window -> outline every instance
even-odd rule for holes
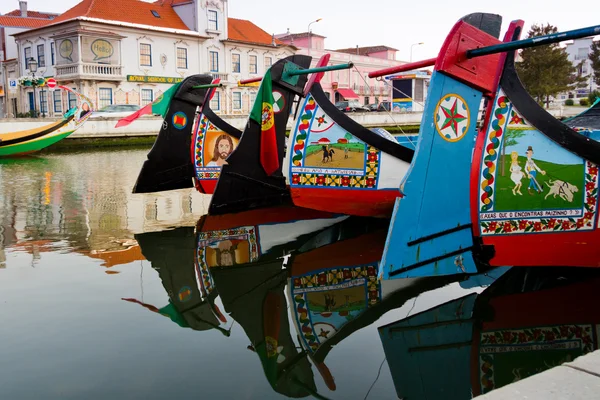
[[[53,41],[51,44],[51,65],[55,65],[55,44]]]
[[[45,61],[45,47],[43,44],[37,46],[38,66],[39,67],[44,67],[46,66]]]
[[[588,48],[578,48],[577,50],[577,54],[575,58],[575,60],[580,60],[587,59],[589,50]]]
[[[157,18],[161,18],[160,17],[159,13],[155,10],[151,10],[152,15]]]
[[[265,56],[264,61],[265,73],[272,65],[272,57],[266,57]]]
[[[62,100],[61,91],[57,90],[56,89],[53,93],[53,98],[54,112],[57,113],[62,113]]]
[[[232,54],[232,72],[236,73],[240,73],[241,69],[240,60],[240,54]]]
[[[141,92],[141,105],[144,106],[153,102],[153,90],[151,89],[142,89]]]
[[[71,109],[77,106],[77,98],[72,92],[68,92],[68,95],[69,109]],[[77,88],[72,88],[73,90],[77,90]]]
[[[217,31],[218,29],[218,15],[217,11],[212,10],[208,10],[208,29],[210,30]]]
[[[29,60],[31,57],[31,47],[28,47],[24,49],[24,61],[25,69],[28,69],[29,67]]]
[[[214,95],[210,102],[210,108],[214,111],[219,111],[220,109],[220,92],[216,91],[215,91]]]
[[[152,66],[151,44],[140,44],[140,65],[143,66]]]
[[[49,93],[45,90],[40,90],[40,112],[43,114],[48,114],[48,98],[47,93]]]
[[[217,72],[219,71],[218,52],[214,51],[210,51],[209,54],[210,71],[213,72]]]
[[[242,108],[242,103],[241,92],[233,92],[232,94],[233,106],[233,110],[241,110]]]
[[[185,48],[177,48],[177,68],[183,69],[187,69],[188,68],[187,57],[187,49]]]
[[[415,80],[414,89],[414,101],[419,102],[423,102],[424,100],[424,80],[422,79],[417,79]]]
[[[252,91],[251,93],[250,91],[249,98],[250,106],[252,107],[254,104],[256,100],[257,92]]]
[[[110,88],[99,88],[99,109],[112,104],[112,89]]]
[[[252,74],[257,74],[257,56],[253,55],[250,55],[249,58],[249,73]]]
[[[369,97],[364,97],[364,105],[369,105]]]

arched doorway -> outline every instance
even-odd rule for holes
[[[335,100],[336,103],[342,100],[340,93],[336,91],[334,96]]]

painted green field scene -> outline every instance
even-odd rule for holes
[[[504,170],[503,172],[501,158],[497,164],[498,170],[496,176],[494,200],[494,211],[517,211],[555,209],[572,209],[583,208],[585,190],[584,181],[584,163],[565,165],[533,159],[537,166],[547,174],[538,172],[535,179],[542,189],[541,193],[528,189],[531,180],[525,175],[521,181],[520,194],[515,190],[514,194],[515,183],[511,178],[511,155],[504,155]],[[556,180],[567,182],[576,187],[578,191],[562,190],[564,198],[560,197],[558,187],[553,190],[559,193],[555,197],[551,192]],[[527,158],[523,156],[518,156],[518,163],[524,172]]]

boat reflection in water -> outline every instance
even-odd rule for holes
[[[479,294],[471,294],[435,307],[416,315],[379,328],[379,332],[398,397],[412,399],[468,399],[572,360],[598,348],[598,330],[600,326],[600,312],[597,306],[600,300],[600,270],[587,268],[531,268],[513,268]]]
[[[493,275],[475,277],[451,276],[381,281],[377,279],[378,266],[385,242],[388,221],[374,218],[343,216],[295,207],[277,207],[227,215],[201,217],[196,226],[135,235],[143,254],[159,274],[169,298],[169,304],[161,308],[129,298],[123,300],[138,303],[169,318],[181,326],[199,331],[217,329],[227,336],[234,321],[242,327],[251,344],[248,349],[256,353],[260,360],[267,380],[275,391],[290,397],[322,396],[316,391],[315,374],[319,375],[330,391],[336,389],[334,374],[326,365],[325,360],[332,348],[353,333],[373,323],[388,311],[401,307],[406,301],[420,294],[461,280],[463,285],[490,284]]]

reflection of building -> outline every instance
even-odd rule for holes
[[[249,21],[228,18],[228,0],[161,0],[150,3],[138,0],[84,0],[56,18],[48,25],[16,34],[21,75],[29,73],[24,60],[29,56],[38,58],[38,72],[46,77],[55,77],[59,83],[72,87],[90,97],[101,108],[110,104],[132,104],[145,105],[150,103],[173,84],[192,74],[207,73],[219,78],[227,86],[213,97],[212,108],[225,113],[247,113],[257,88],[237,88],[237,80],[262,75],[273,62],[294,53],[295,47],[285,45]],[[42,113],[60,115],[73,105],[76,100],[62,91],[50,92],[44,90],[34,99]],[[22,95],[25,102],[21,110],[34,109],[33,91],[24,89]]]
[[[10,116],[15,117],[18,109],[18,98],[16,90],[12,91],[9,85],[9,80],[16,80],[19,76],[19,72],[17,66],[17,60],[18,54],[16,42],[12,35],[33,28],[37,28],[49,23],[57,14],[32,11],[27,9],[27,2],[20,0],[18,9],[0,16],[0,118]]]
[[[293,33],[288,33],[276,35],[278,39],[285,43],[299,47],[298,54],[305,54],[313,56],[313,67],[320,57],[327,53],[331,55],[329,65],[336,65],[350,62],[354,62],[355,68],[345,70],[326,72],[321,83],[326,94],[332,101],[336,102],[344,100],[356,100],[365,105],[385,101],[390,101],[391,88],[382,82],[367,77],[369,72],[398,65],[404,64],[404,62],[396,60],[396,54],[397,50],[386,46],[374,46],[332,50],[326,50],[324,42],[325,37],[311,32]]]
[[[573,90],[571,93],[568,93],[568,97],[586,97],[591,92],[598,89],[598,85],[595,84],[594,79],[594,75],[589,54],[591,51],[591,46],[594,38],[583,38],[574,40],[566,45],[566,51],[568,55],[568,58],[577,69],[577,75],[586,79],[587,85],[582,88]],[[563,98],[567,97],[566,93]]]

